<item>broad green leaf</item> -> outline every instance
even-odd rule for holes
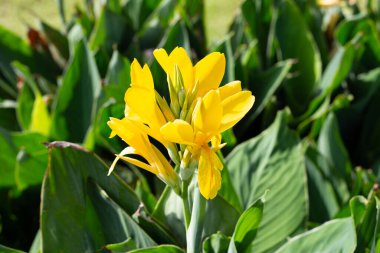
[[[47,138],[37,133],[27,132],[17,133],[12,133],[4,129],[0,128],[0,164],[1,162],[0,171],[1,176],[0,179],[0,187],[12,187],[16,185],[19,190],[22,190],[30,186],[40,184],[42,181],[44,173],[46,169],[47,161],[47,152],[43,142],[47,141]]]
[[[232,181],[241,202],[246,209],[249,206],[257,199],[263,195],[265,191],[269,190],[262,220],[255,239],[248,250],[256,252],[264,252],[271,250],[298,229],[304,227],[304,222],[308,212],[307,203],[306,175],[304,164],[304,154],[303,149],[296,134],[287,129],[284,113],[279,113],[275,121],[271,127],[258,136],[239,145],[227,156],[226,161],[227,167],[230,172]]]
[[[184,251],[180,248],[176,246],[172,245],[162,245],[154,247],[134,250],[133,251],[129,251],[129,253],[184,253]]]
[[[223,164],[223,169],[221,173],[222,177],[222,184],[221,188],[218,193],[219,197],[220,196],[232,206],[240,213],[244,212],[243,211],[243,208],[237,195],[236,191],[232,182],[230,174],[226,164],[224,158],[221,154],[219,154],[219,158]]]
[[[152,246],[156,244],[130,216],[138,209],[140,201],[131,189],[115,174],[107,177],[108,168],[100,159],[84,150],[80,146],[64,142],[54,142],[49,145],[49,158],[48,171],[45,178],[42,190],[41,224],[42,240],[44,251],[55,252],[58,248],[65,252],[94,252],[105,245],[122,242],[131,237],[138,247],[147,247]]]
[[[285,0],[280,2],[279,13],[276,24],[276,37],[278,41],[282,57],[284,59],[294,58],[296,62],[291,69],[294,74],[294,78],[287,80],[284,88],[287,102],[294,114],[298,115],[305,111],[309,103],[312,96],[317,88],[317,84],[320,78],[322,69],[320,55],[312,36],[303,17],[301,12],[293,0]]]
[[[351,217],[350,218],[338,219],[330,221],[314,229],[292,238],[278,250],[274,253],[282,253],[307,252],[312,252],[335,253],[339,252],[342,253],[353,253],[356,247],[356,235],[353,221]]]
[[[324,222],[334,217],[334,216],[339,210],[340,205],[343,202],[341,197],[342,193],[345,198],[348,193],[344,180],[343,182],[340,177],[335,175],[334,171],[331,166],[326,157],[321,154],[314,145],[308,144],[305,154],[305,164],[307,169],[310,212],[309,220],[315,222]]]
[[[84,40],[80,40],[76,45],[74,54],[63,77],[62,84],[58,91],[57,97],[53,106],[51,135],[54,139],[63,140],[67,140],[77,142],[82,142],[90,126],[93,122],[97,108],[97,100],[99,96],[101,87],[100,77],[94,60]]]
[[[203,253],[223,253],[227,252],[229,244],[230,238],[229,238],[221,233],[219,232],[217,233],[212,235],[204,240],[203,245]]]
[[[352,166],[346,149],[340,135],[339,128],[335,115],[332,113],[330,113],[327,118],[321,130],[320,135],[318,139],[318,148],[319,152],[327,158],[333,168],[342,179],[349,178],[351,174],[352,170]],[[343,196],[346,201],[348,196]]]
[[[256,236],[258,229],[262,219],[264,206],[264,196],[252,204],[248,209],[244,211],[242,215],[240,216],[235,228],[234,234],[232,236],[229,247],[229,252],[231,253],[236,251],[241,252],[245,252],[248,247],[253,241]]]

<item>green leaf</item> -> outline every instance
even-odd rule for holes
[[[203,252],[206,253],[223,253],[227,252],[230,240],[228,237],[219,232],[217,233],[212,235],[204,240],[203,245]]]
[[[309,102],[317,87],[317,82],[320,77],[322,69],[320,55],[312,36],[303,17],[301,12],[293,0],[285,0],[280,3],[276,25],[276,35],[283,59],[287,59],[292,58],[296,60],[296,64],[294,64],[291,70],[294,74],[294,78],[287,80],[284,88],[287,102],[294,114],[298,115],[305,111]]]
[[[310,221],[317,222],[324,222],[333,218],[340,208],[340,205],[343,203],[342,194],[344,198],[348,195],[347,187],[344,181],[342,181],[340,177],[335,175],[334,171],[327,159],[320,153],[314,145],[308,144],[305,155],[305,161],[308,177],[308,182],[310,213]]]
[[[23,130],[25,130],[29,129],[30,125],[34,101],[34,95],[32,90],[29,85],[28,86],[25,82],[19,92],[19,94],[17,98],[17,104],[16,111],[18,122]]]
[[[25,253],[24,251],[18,250],[11,248],[1,245],[0,246],[0,252],[3,253]]]
[[[366,200],[365,197],[363,202],[358,201],[359,196],[356,198],[351,199],[350,203],[351,211],[355,219],[357,226],[357,238],[358,242],[357,249],[358,252],[365,252],[371,250],[371,252],[375,252],[375,249],[378,238],[380,218],[380,203],[379,199],[375,196],[370,197],[370,199]]]
[[[116,50],[114,50],[112,56],[112,57],[109,63],[107,74],[105,80],[106,85],[117,85],[122,90],[126,91],[129,87],[131,82],[130,75],[130,63],[128,59],[124,57]]]
[[[263,110],[273,96],[276,91],[284,80],[290,69],[293,63],[292,59],[286,61],[280,62],[268,70],[259,75],[255,80],[253,84],[251,84],[250,89],[255,97],[255,103],[252,109],[246,117],[246,119],[238,125],[238,129],[240,129],[243,131],[247,131],[251,127],[254,120]]]
[[[154,247],[153,247],[141,249],[130,251],[127,253],[184,253],[184,251],[180,248],[176,246],[172,245],[162,245]]]
[[[58,248],[65,252],[94,252],[105,245],[122,242],[131,237],[138,247],[147,247],[152,246],[156,244],[130,216],[138,209],[140,201],[131,189],[115,174],[107,177],[108,168],[100,159],[84,150],[80,146],[64,142],[54,142],[49,145],[49,158],[48,171],[45,178],[42,190],[41,224],[42,240],[44,251],[53,252]]]
[[[318,139],[318,149],[322,155],[324,155],[328,160],[331,163],[332,167],[342,179],[349,179],[352,171],[352,167],[348,153],[345,147],[340,135],[339,128],[335,115],[332,113],[330,113],[327,118],[321,130],[320,135]],[[344,201],[348,199],[348,195],[346,196],[342,196]]]
[[[110,53],[112,52],[112,47],[115,45],[119,45],[124,37],[127,31],[130,29],[124,17],[110,10],[108,7],[104,6],[100,15],[100,16],[95,25],[94,30],[91,36],[89,46],[91,50],[96,51],[101,48]]]
[[[304,153],[298,137],[295,133],[290,131],[287,127],[284,113],[279,113],[275,121],[271,127],[258,136],[239,145],[230,153],[226,159],[227,168],[230,172],[232,181],[242,204],[246,208],[265,193],[269,189],[266,199],[266,206],[264,210],[263,219],[258,230],[257,236],[248,251],[263,252],[268,251],[283,241],[290,235],[298,229],[304,227],[304,222],[308,212],[307,202],[306,176],[303,157]]]
[[[166,225],[170,229],[180,245],[186,245],[186,229],[185,231],[183,212],[182,199],[169,188],[165,188],[157,204],[153,213],[153,217]],[[237,207],[233,206],[222,197],[219,194],[217,197],[211,200],[207,201],[205,219],[204,217],[205,223],[203,229],[202,238],[204,238],[219,231],[220,231],[227,235],[232,235],[236,223],[240,215],[237,209]],[[193,181],[197,180],[193,177]]]
[[[0,164],[1,162],[0,171],[1,176],[0,179],[0,187],[13,187],[17,183],[19,189],[23,189],[31,185],[39,184],[42,180],[43,174],[46,168],[46,149],[43,144],[47,139],[43,136],[37,133],[29,132],[19,132],[13,133],[0,127]]]
[[[40,26],[42,31],[50,43],[56,48],[62,58],[66,60],[69,58],[69,53],[68,40],[66,36],[59,31],[54,28],[46,23],[42,21],[40,21]]]
[[[123,253],[131,250],[136,249],[136,245],[135,244],[131,238],[128,238],[128,239],[120,243],[113,244],[109,244],[105,246],[104,247],[108,250],[109,250],[113,253]]]
[[[81,40],[76,45],[74,54],[70,62],[63,78],[62,83],[58,91],[57,97],[53,106],[51,135],[54,139],[63,140],[67,140],[77,142],[82,142],[88,130],[94,119],[97,108],[97,100],[99,96],[101,87],[100,77],[94,60],[91,53],[87,47],[85,41]]]
[[[265,203],[264,196],[254,203],[246,210],[243,213],[240,217],[236,225],[234,233],[231,239],[229,252],[233,252],[236,250],[239,252],[244,252],[253,241],[256,236],[258,229],[262,219],[264,206],[264,201]]]
[[[334,253],[338,252],[345,253],[353,253],[356,247],[356,235],[353,221],[351,217],[349,218],[332,220],[310,231],[308,231],[291,239],[279,249],[274,253],[282,253],[307,252],[315,252]]]
[[[324,72],[319,84],[320,94],[312,100],[306,112],[296,120],[299,121],[303,121],[298,128],[300,128],[309,123],[313,120],[316,120],[321,114],[324,115],[327,110],[324,108],[329,105],[325,103],[332,94],[347,77],[352,67],[354,60],[358,44],[358,41],[361,41],[359,37],[358,37],[347,43],[344,47],[340,47],[332,59],[327,66]]]
[[[29,251],[29,253],[41,253],[41,248],[42,244],[41,239],[41,230],[39,229],[34,239],[31,247]]]

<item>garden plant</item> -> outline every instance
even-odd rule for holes
[[[258,253],[380,253],[380,20],[380,2],[376,0],[319,1],[313,0],[241,0],[237,10],[225,18],[232,20],[221,37],[213,31],[216,5],[200,0],[83,0],[72,16],[67,15],[63,0],[57,0],[62,26],[52,27],[44,16],[29,27],[25,38],[0,25],[0,253],[94,252],[199,253],[247,252]]]

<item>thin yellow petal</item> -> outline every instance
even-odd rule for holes
[[[133,158],[122,156],[118,156],[119,158],[132,164],[138,167],[146,170],[156,175],[158,174],[158,171],[152,166],[138,160]]]
[[[135,58],[131,65],[130,71],[132,87],[137,87],[144,88],[152,92],[154,92],[154,87],[153,78],[150,70],[147,64],[146,66],[146,63],[142,69],[139,63]]]
[[[202,96],[210,90],[218,88],[219,85],[223,78],[226,66],[226,62],[224,54],[217,52],[213,52],[204,58],[195,65],[195,81],[199,80],[199,85],[198,96]]]
[[[217,132],[220,126],[222,118],[222,106],[219,92],[216,90],[211,90],[202,98],[198,100],[197,104],[193,112],[193,122],[195,128],[205,133],[212,133]]]
[[[128,147],[124,149],[117,155],[116,156],[116,157],[113,162],[109,170],[108,175],[109,176],[113,171],[117,163],[120,158],[120,156],[124,156],[128,154],[133,154],[135,153],[135,149],[132,147]]]
[[[223,169],[223,165],[220,161],[217,155],[209,148],[202,148],[198,169],[198,183],[201,194],[207,199],[211,199],[215,198],[221,186],[221,170]]]
[[[162,127],[161,128],[161,132],[165,139],[171,142],[177,143],[181,144],[192,145],[194,141],[193,142],[194,136],[193,129],[191,125],[185,121],[177,119],[178,120],[172,121],[174,122],[169,122]]]
[[[223,100],[241,91],[242,91],[241,86],[241,82],[239,81],[233,81],[219,88],[218,89],[220,93],[221,100]]]
[[[245,115],[252,107],[254,103],[255,98],[250,91],[243,91],[235,94],[229,97],[222,101],[223,109],[223,116],[219,132],[222,132],[232,127],[245,116]]]

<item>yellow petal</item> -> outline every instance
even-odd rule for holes
[[[131,65],[130,73],[131,77],[131,82],[133,87],[137,87],[144,88],[150,91],[150,92],[154,92],[154,87],[153,78],[150,70],[147,64],[146,66],[146,63],[142,69],[139,63],[135,58]]]
[[[124,156],[128,154],[133,154],[135,153],[135,149],[132,147],[128,147],[124,149],[117,155],[116,156],[116,157],[113,162],[109,170],[108,175],[109,176],[113,171],[117,163],[120,158],[120,156]]]
[[[241,120],[254,104],[255,98],[250,91],[243,91],[235,94],[229,97],[222,101],[223,111],[223,116],[219,132],[222,132],[234,126],[237,122]]]
[[[193,129],[191,125],[185,121],[177,119],[175,121],[171,122],[169,122],[162,127],[161,128],[161,132],[165,139],[171,142],[179,143],[180,144],[193,145],[194,140],[193,142],[194,136]]]
[[[224,54],[217,52],[215,52],[208,55],[200,61],[195,65],[195,80],[199,82],[199,87],[198,96],[202,96],[210,90],[218,88],[219,85],[223,78],[225,70],[226,63]]]
[[[219,88],[218,89],[220,93],[221,100],[223,100],[230,96],[231,96],[241,91],[242,91],[241,86],[241,82],[239,81],[233,81]]]
[[[195,128],[205,133],[213,133],[218,131],[222,118],[222,106],[220,96],[218,90],[211,90],[202,98],[198,100],[193,112],[193,122]]]
[[[190,92],[194,84],[194,72],[192,63],[184,48],[180,47],[177,47],[171,52],[169,56],[164,49],[156,49],[153,53],[158,62],[164,70],[170,77],[172,81],[175,81],[174,77],[175,65],[179,65],[178,66],[183,78],[185,89]]]
[[[209,148],[202,148],[199,162],[198,171],[198,181],[200,192],[206,199],[213,199],[217,194],[221,186],[221,170],[223,169],[223,165],[220,161],[217,155]]]
[[[138,160],[133,158],[122,156],[118,156],[119,158],[134,165],[138,167],[146,170],[156,175],[158,174],[158,172],[155,167],[152,166]]]
[[[179,184],[179,180],[178,176],[174,170],[173,168],[165,157],[156,147],[152,145],[152,151],[155,157],[157,168],[158,174],[162,180],[168,184],[173,187]]]
[[[166,123],[165,119],[158,107],[155,98],[155,94],[144,88],[136,87],[130,87],[125,94],[125,101],[128,107],[132,112],[137,114],[144,123],[151,125],[151,128],[159,127]]]
[[[142,133],[140,128],[133,122],[125,118],[121,120],[114,118],[110,118],[110,119],[107,123],[114,133],[115,133],[121,138],[130,146],[131,146],[135,149],[138,150],[139,153],[143,154],[147,152],[147,146],[146,144],[148,141],[147,135],[144,135],[144,133]]]

